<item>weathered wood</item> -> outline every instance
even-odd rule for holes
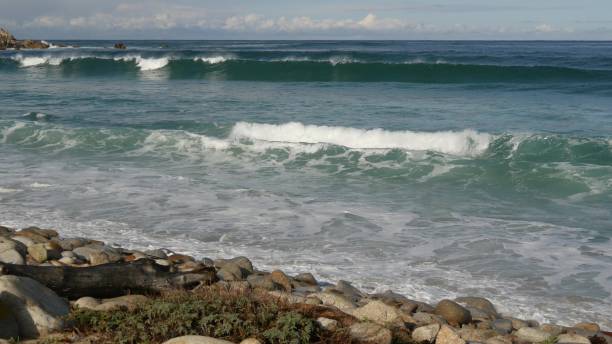
[[[128,293],[154,293],[173,288],[191,288],[201,284],[211,284],[217,280],[215,269],[210,267],[200,271],[188,273],[172,272],[169,267],[158,265],[153,260],[142,259],[134,262],[124,262],[107,264],[88,267],[54,266],[42,266],[20,265],[0,263],[1,274],[5,274],[28,277],[36,280],[54,291],[59,295],[71,299],[75,299],[84,296],[89,296],[102,298],[118,296]]]

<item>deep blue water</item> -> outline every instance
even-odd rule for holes
[[[280,267],[291,272],[309,270],[324,280],[349,279],[368,291],[387,287],[412,297],[433,301],[454,295],[477,294],[492,298],[503,311],[545,321],[593,320],[611,328],[612,312],[612,42],[461,42],[149,41],[127,41],[128,50],[114,50],[110,41],[57,41],[72,47],[35,51],[0,51],[0,224],[54,226],[67,235],[91,236],[129,247],[165,246],[200,256],[248,255],[261,267]]]

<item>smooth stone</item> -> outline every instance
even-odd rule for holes
[[[334,331],[339,328],[339,324],[337,320],[327,318],[323,317],[319,317],[316,321],[321,327],[329,331]]]
[[[17,320],[10,307],[6,304],[0,301],[0,339],[17,339],[19,336],[19,328]]]
[[[362,321],[368,320],[384,325],[390,323],[402,323],[403,315],[399,309],[392,306],[390,306],[379,300],[375,300],[369,302],[365,305],[351,311],[350,314]]]
[[[514,330],[519,330],[522,328],[529,327],[529,323],[523,320],[514,318],[510,318],[512,325],[512,326]]]
[[[495,307],[488,299],[480,297],[460,297],[453,300],[457,303],[464,306],[469,309],[469,308],[473,308],[483,312],[494,319],[500,316],[499,315]]]
[[[447,325],[442,325],[436,337],[435,344],[466,344],[466,342],[457,334],[453,328]]]
[[[291,281],[287,275],[283,272],[279,270],[274,270],[270,275],[272,281],[277,284],[281,286],[282,286],[285,291],[290,292],[294,289],[293,288]]]
[[[498,319],[492,322],[492,328],[496,331],[501,334],[507,334],[511,333],[514,328],[513,326],[513,322],[511,320],[507,319]]]
[[[356,303],[342,294],[336,292],[328,291],[323,291],[325,292],[315,293],[310,295],[310,297],[315,297],[319,299],[325,305],[329,306],[333,306],[343,311],[347,311],[356,308]]]
[[[525,327],[519,329],[515,334],[517,338],[524,341],[534,343],[539,343],[545,341],[553,336],[551,334],[535,328]]]
[[[100,301],[92,297],[91,297],[85,296],[87,297],[82,297],[76,300],[73,304],[74,307],[77,308],[94,310],[99,304],[100,306]]]
[[[252,274],[254,271],[253,265],[251,261],[247,258],[242,256],[238,257],[237,257],[229,259],[218,259],[214,260],[214,266],[218,267],[219,268],[223,268],[225,264],[230,263],[234,264],[247,271]]]
[[[148,302],[148,297],[141,295],[127,295],[119,297],[101,300],[101,303],[93,309],[100,311],[110,311],[124,308],[130,310],[134,310],[138,305]]]
[[[470,323],[472,319],[470,312],[465,308],[457,303],[453,301],[445,299],[439,302],[436,306],[434,310],[434,314],[438,315],[445,319],[449,324],[457,326]]]
[[[24,257],[27,253],[27,246],[23,243],[19,241],[10,238],[4,237],[0,237],[0,253],[6,251],[10,250],[14,250],[16,251]]]
[[[76,258],[76,255],[71,251],[63,251],[62,253],[61,251],[61,256],[65,258]]]
[[[60,251],[54,248],[46,243],[41,243],[39,244],[35,244],[28,247],[28,253],[36,262],[42,263],[48,260],[57,259],[61,258],[61,254]]]
[[[311,305],[319,305],[323,304],[321,300],[315,297],[307,297],[304,303]]]
[[[3,236],[7,237],[13,235],[15,231],[14,230],[14,229],[4,226],[0,225],[0,236]]]
[[[143,253],[150,257],[156,259],[165,259],[168,257],[166,253],[163,249],[155,249],[151,250],[147,250]]]
[[[363,292],[351,285],[351,283],[343,280],[339,280],[336,285],[329,288],[325,289],[325,291],[337,292],[342,294],[351,300],[351,301],[356,303],[366,296]]]
[[[253,338],[247,338],[249,339],[244,339],[244,340],[239,343],[241,344],[263,344],[262,342],[257,339]]]
[[[229,263],[225,265],[221,269],[217,271],[217,276],[220,280],[227,281],[243,280],[246,276],[245,275],[246,271],[235,264]]]
[[[0,302],[10,307],[19,325],[20,335],[26,338],[31,338],[63,328],[63,317],[68,315],[70,309],[68,303],[42,284],[30,278],[8,275],[0,276]]]
[[[24,265],[26,261],[23,255],[16,250],[12,249],[7,249],[7,250],[0,252],[0,262],[5,263],[20,265]]]
[[[102,246],[105,244],[99,241],[98,241],[81,238],[66,238],[62,239],[54,239],[53,241],[59,245],[63,250],[68,251],[72,251],[77,248],[82,247],[89,245],[95,245]]]
[[[543,324],[539,326],[539,329],[552,335],[553,336],[557,336],[564,332],[565,330],[564,328],[558,325],[550,324]]]
[[[40,236],[48,240],[59,236],[58,232],[52,229],[43,229],[36,227],[29,227],[21,230],[16,233],[16,234],[25,236],[32,235]]]
[[[319,285],[318,284],[318,283],[314,276],[310,273],[301,273],[292,278],[295,280],[306,284],[308,285],[315,286]]]
[[[350,326],[349,330],[350,336],[354,339],[358,340],[361,344],[391,344],[392,340],[392,334],[390,330],[378,324],[369,322],[359,322]]]
[[[599,325],[595,323],[590,323],[582,322],[573,326],[573,328],[576,328],[583,329],[590,332],[594,332],[596,333],[600,331],[601,330]]]
[[[568,344],[572,343],[581,344],[591,344],[589,338],[580,335],[574,334],[560,334],[557,338],[557,344]]]
[[[420,343],[426,342],[429,343],[433,343],[435,340],[439,330],[440,330],[440,324],[430,324],[432,325],[423,326],[416,328],[412,333],[412,338],[415,342]]]
[[[155,263],[162,266],[170,266],[171,264],[168,260],[164,259],[157,259],[156,258]]]
[[[194,261],[196,260],[192,257],[187,255],[179,254],[172,254],[165,258],[173,264],[180,264],[189,261]]]
[[[285,302],[292,304],[299,303],[305,303],[306,299],[306,298],[301,296],[293,295],[289,293],[281,291],[270,291],[268,294],[274,297],[276,297],[284,301]]]
[[[12,240],[20,242],[26,246],[27,247],[35,244],[36,242],[29,238],[24,236],[15,236],[11,237]]]
[[[416,321],[417,325],[422,326],[422,325],[437,324],[441,325],[443,324],[447,324],[447,321],[441,317],[437,315],[429,313],[421,312],[417,312],[413,314],[412,313],[412,318]]]
[[[193,335],[189,335],[185,336],[177,337],[164,342],[163,344],[234,344],[234,343],[224,340],[214,338],[210,337]]]
[[[88,261],[92,265],[98,265],[116,262],[121,260],[122,258],[118,251],[115,249],[107,246],[93,245],[89,245],[87,246],[79,247],[74,249],[73,252],[78,258]]]
[[[178,266],[177,268],[179,272],[197,272],[205,270],[207,267],[203,264],[199,262],[192,261],[188,261],[179,265]]]

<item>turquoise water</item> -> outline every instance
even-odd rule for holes
[[[167,247],[201,256],[248,255],[261,267],[279,267],[291,272],[312,271],[323,280],[349,279],[368,291],[388,289],[433,302],[443,297],[478,294],[493,299],[503,311],[524,317],[569,324],[577,320],[592,320],[611,328],[612,308],[612,42],[435,42],[131,41],[125,51],[110,49],[114,41],[60,42],[74,47],[38,51],[0,51],[0,224],[54,226],[67,235],[89,236],[128,247]]]

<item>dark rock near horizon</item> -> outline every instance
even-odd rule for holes
[[[121,42],[117,42],[119,43],[115,43],[114,46],[115,49],[121,49],[123,50],[127,48],[125,44]]]
[[[11,49],[45,49],[49,48],[49,44],[43,41],[37,40],[17,40],[10,32],[3,28],[0,28],[0,50]]]

